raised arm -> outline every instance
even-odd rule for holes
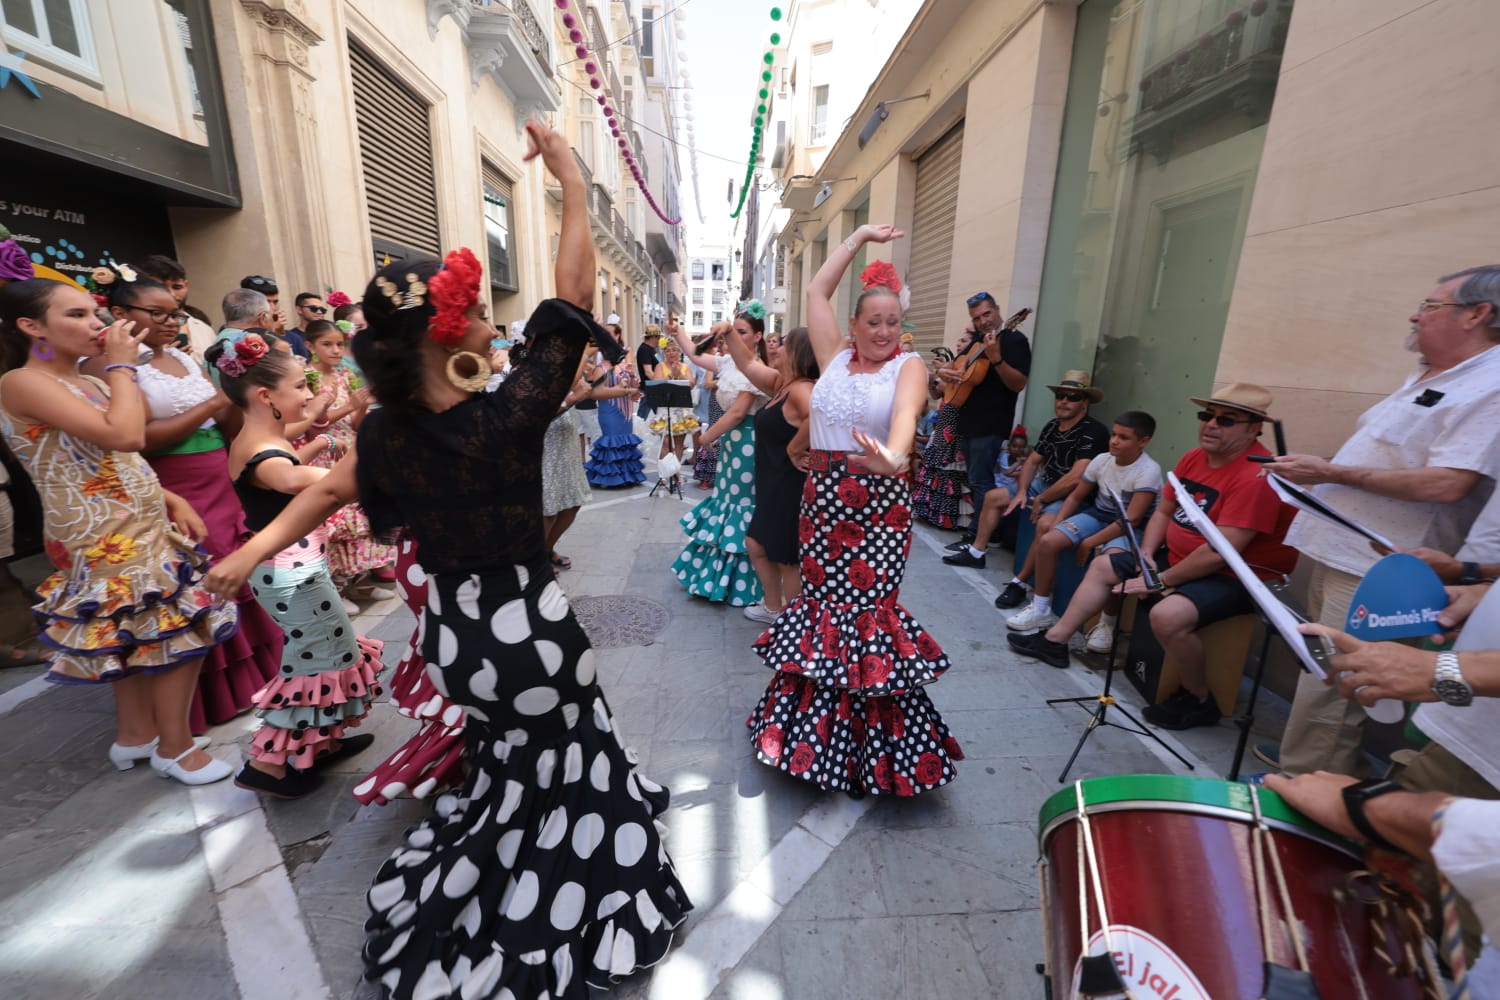
[[[696,346],[681,327],[674,316],[668,320],[666,331],[676,341],[683,353],[684,359],[710,372],[718,372],[719,357],[710,350],[700,355],[696,353]],[[728,323],[719,323],[712,328],[714,334],[718,335],[723,330],[732,329]]]
[[[832,300],[840,281],[862,245],[869,242],[884,243],[903,236],[903,232],[888,224],[878,226],[864,225],[847,239],[830,250],[828,257],[808,286],[806,317],[810,339],[820,366],[826,368],[843,347],[843,336],[832,304]]]
[[[595,298],[596,262],[588,221],[587,192],[581,173],[566,138],[532,117],[525,125],[529,148],[523,159],[528,160],[540,156],[546,169],[559,181],[562,189],[562,217],[555,269],[556,296],[574,304],[586,311],[592,311]]]
[[[774,395],[779,386],[780,374],[777,370],[762,362],[752,350],[745,345],[742,337],[731,330],[725,341],[729,354],[737,368],[759,389],[768,396]]]

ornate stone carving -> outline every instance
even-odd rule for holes
[[[318,44],[324,39],[313,26],[302,0],[241,0],[241,5],[256,24],[269,32],[285,34],[305,47]]]
[[[478,45],[470,44],[469,49],[469,56],[471,67],[471,85],[474,90],[478,89],[482,80],[486,74],[493,74],[497,80],[501,79],[500,71],[505,62],[506,52],[497,45]]]
[[[466,32],[473,10],[472,0],[426,0],[426,11],[430,38],[435,39],[442,17],[452,16],[461,32]]]

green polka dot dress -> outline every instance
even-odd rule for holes
[[[766,399],[726,359],[721,359],[719,398],[727,410],[741,390],[758,393],[750,413],[721,440],[713,493],[680,520],[690,540],[671,567],[691,595],[736,606],[747,606],[762,599],[763,592],[748,555],[745,534],[755,510],[755,454],[754,415]]]

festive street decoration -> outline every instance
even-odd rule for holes
[[[34,81],[22,71],[21,61],[25,59],[26,53],[22,52],[14,53],[0,52],[0,89],[6,88],[12,78],[35,99],[41,99],[41,94]]]
[[[681,217],[670,218],[660,207],[646,184],[644,173],[636,159],[621,124],[622,116],[618,116],[606,93],[596,93],[596,101],[601,107],[612,136],[616,142],[631,174],[652,210],[668,225],[675,225],[681,222]],[[578,59],[585,60],[585,70],[589,75],[588,85],[594,92],[603,91],[602,64],[594,60],[584,40],[584,36],[577,17],[568,9],[572,0],[555,0],[557,8],[563,12],[563,26],[568,29],[568,36],[575,46],[575,53]]]
[[[768,113],[768,104],[775,60],[774,48],[781,43],[780,33],[774,32],[770,36],[771,49],[764,54],[762,60],[765,65],[760,77],[762,85],[757,92],[756,114],[753,120],[752,138],[744,182],[741,186],[739,200],[730,218],[738,218],[742,212],[748,192],[753,182],[753,176],[758,159]],[[782,17],[782,9],[773,6],[770,11],[771,20],[778,23]]]

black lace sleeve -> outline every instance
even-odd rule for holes
[[[587,312],[562,299],[549,299],[540,304],[526,323],[527,354],[493,395],[508,413],[511,432],[516,434],[543,433],[559,409],[571,386],[585,346],[591,338],[604,334]]]
[[[405,518],[390,492],[383,488],[375,472],[384,457],[380,448],[382,430],[390,416],[389,411],[378,408],[369,411],[357,431],[355,476],[360,505],[369,520],[372,537],[381,544],[395,544],[405,523]]]

